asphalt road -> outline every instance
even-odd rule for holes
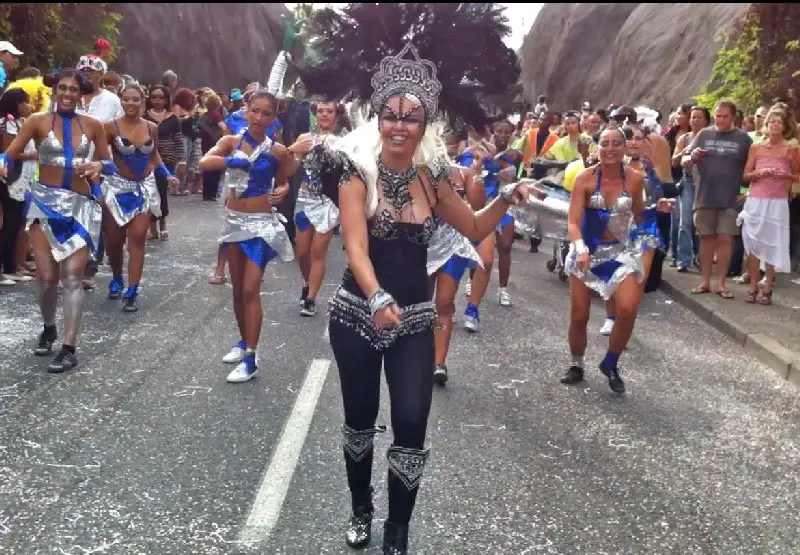
[[[103,294],[110,277],[104,267],[98,290],[91,293],[78,346],[79,368],[58,376],[43,372],[48,361],[29,354],[41,326],[31,284],[0,290],[0,552],[14,554],[346,554],[342,531],[350,510],[340,446],[341,405],[338,378],[325,332],[324,298],[315,319],[299,317],[300,277],[295,264],[273,263],[266,272],[262,295],[265,314],[259,378],[245,384],[228,384],[221,358],[236,338],[229,287],[207,284],[219,222],[218,206],[192,199],[174,201],[170,242],[149,244],[139,313],[125,314]],[[546,255],[515,249],[511,291],[515,304],[510,310],[496,306],[494,280],[482,314],[482,333],[454,332],[448,387],[436,390],[429,425],[430,458],[411,531],[413,554],[790,554],[800,552],[794,520],[799,508],[798,392],[734,344],[660,293],[646,296],[632,343],[620,361],[629,390],[623,397],[612,394],[596,368],[607,342],[598,332],[603,316],[599,303],[591,319],[587,382],[581,387],[564,387],[557,380],[569,362],[566,345],[567,287],[545,269]],[[386,514],[384,451],[392,438],[378,436],[376,540],[366,554],[379,553],[380,525]],[[339,239],[333,243],[323,297],[333,292],[344,266]],[[385,390],[380,422],[389,424]]]

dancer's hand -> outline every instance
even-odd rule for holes
[[[590,264],[590,253],[582,253],[577,256],[576,261],[576,272],[580,275],[585,275],[588,273]]]
[[[76,170],[79,177],[84,178],[91,181],[98,179],[102,171],[103,167],[101,162],[90,162],[88,163],[84,163],[77,166]]]
[[[270,204],[273,206],[279,205],[289,192],[289,188],[288,184],[285,184],[275,188],[269,195]]]
[[[675,205],[675,199],[663,198],[658,200],[656,204],[656,209],[658,212],[669,213],[673,212]]]
[[[3,165],[0,165],[0,178],[6,178],[8,174],[8,170],[7,166]]]
[[[395,302],[386,308],[376,311],[373,317],[373,321],[377,328],[381,329],[385,329],[393,327],[399,324],[402,315],[402,311]]]
[[[513,205],[517,205],[521,203],[527,203],[529,196],[529,190],[527,185],[519,183],[517,184],[509,184],[504,186],[501,190],[501,196],[508,202]]]
[[[289,152],[296,156],[301,157],[305,156],[310,150],[313,145],[313,140],[309,133],[298,138],[288,149]]]
[[[167,179],[169,185],[175,188],[179,185],[179,181],[177,177],[173,176],[169,176]]]

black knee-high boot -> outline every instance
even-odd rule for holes
[[[418,489],[429,453],[429,449],[422,450],[392,445],[387,452],[387,458],[389,467],[388,478],[389,516],[384,526],[383,555],[403,555],[407,554],[408,532],[408,525],[411,518],[417,497]]]
[[[386,427],[378,427],[365,430],[355,430],[344,424],[342,429],[344,437],[343,446],[349,488],[351,493],[352,507],[353,512],[346,531],[346,543],[352,548],[358,549],[366,547],[371,539],[373,511],[371,479],[374,449],[374,438],[375,434],[386,431]]]

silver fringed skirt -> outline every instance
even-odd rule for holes
[[[26,193],[27,213],[27,230],[36,221],[50,244],[53,257],[56,262],[63,261],[84,247],[89,247],[92,256],[96,254],[101,231],[102,209],[98,199],[80,194],[65,188],[48,186],[34,181]]]
[[[331,199],[324,195],[320,194],[313,194],[301,186],[298,194],[296,205],[294,219],[298,231],[302,232],[312,228],[319,234],[324,234],[334,229],[339,224],[339,211]]]
[[[104,203],[119,227],[123,227],[130,223],[136,216],[150,212],[156,217],[161,217],[161,203],[154,176],[152,173],[142,181],[131,180],[115,174],[106,178],[102,186],[104,195]]]
[[[577,254],[574,245],[571,245],[565,261],[565,272],[576,277],[590,289],[600,294],[604,300],[610,299],[614,294],[617,288],[628,276],[633,275],[639,283],[643,283],[645,279],[644,256],[645,252],[655,249],[659,242],[657,237],[646,235],[641,235],[623,243],[617,241],[601,243],[591,255],[588,272],[584,274],[576,271]]]
[[[452,258],[456,256],[466,260],[471,264],[478,265],[483,269],[483,264],[479,255],[468,238],[460,234],[456,229],[449,225],[444,223],[439,223],[429,243],[427,253],[427,271],[428,275],[432,275],[440,269]]]
[[[235,244],[258,266],[263,270],[268,262],[276,257],[288,262],[294,259],[293,247],[284,226],[285,218],[277,212],[269,213],[249,213],[234,211],[226,208],[224,211],[223,224],[218,242],[224,247],[231,244]]]

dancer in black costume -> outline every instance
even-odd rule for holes
[[[527,199],[527,188],[510,185],[503,187],[500,195],[484,209],[475,214],[453,189],[454,169],[448,163],[441,135],[442,124],[436,122],[441,84],[436,77],[436,68],[430,61],[421,59],[409,43],[398,55],[385,58],[372,78],[371,108],[378,117],[354,130],[331,150],[314,147],[309,156],[329,159],[314,162],[336,170],[320,182],[330,199],[337,198],[349,264],[341,285],[330,300],[330,341],[339,370],[344,406],[344,452],[353,512],[345,537],[349,547],[364,548],[370,541],[374,510],[371,483],[374,435],[384,429],[376,426],[379,404],[381,365],[385,367],[390,396],[393,443],[388,450],[388,518],[384,527],[383,554],[407,554],[408,528],[429,450],[424,448],[431,400],[434,359],[434,328],[437,318],[431,298],[426,264],[429,243],[436,229],[436,215],[469,239],[478,242],[494,232],[510,205]],[[338,195],[330,175],[337,173]]]

